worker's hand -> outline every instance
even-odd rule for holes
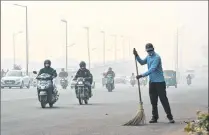
[[[138,55],[138,53],[134,47],[133,52],[133,53],[135,56],[136,58]]]
[[[138,75],[137,74],[136,79],[139,79],[143,77],[142,75]]]

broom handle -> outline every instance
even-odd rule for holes
[[[137,80],[138,84],[139,96],[140,103],[142,103],[141,92],[140,87],[140,83],[138,78]],[[139,75],[138,72],[138,67],[136,59],[135,55],[134,57],[135,59],[134,59],[136,67],[137,77]]]

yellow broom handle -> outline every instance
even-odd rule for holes
[[[138,84],[139,96],[140,103],[142,103],[141,92],[140,87],[140,83],[138,78],[137,80]],[[135,59],[134,59],[136,67],[137,77],[139,75],[138,72],[138,68],[137,64],[136,57],[134,56]],[[134,49],[135,49],[135,48],[134,47]]]

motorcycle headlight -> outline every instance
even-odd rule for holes
[[[84,83],[82,82],[78,82],[79,85],[80,83],[80,85]]]

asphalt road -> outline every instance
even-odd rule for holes
[[[106,89],[101,87],[97,84],[95,89],[93,91],[93,96],[90,100],[88,105],[84,105],[80,106],[75,96],[74,90],[60,90],[60,98],[53,108],[48,108],[42,109],[37,99],[36,88],[26,89],[5,89],[1,90],[1,135],[140,135],[169,135],[178,130],[180,130],[184,127],[183,120],[194,119],[196,110],[207,110],[208,104],[208,85],[179,86],[177,89],[172,87],[167,90],[167,94],[171,105],[172,112],[176,121],[176,124],[168,124],[164,110],[159,102],[159,112],[160,116],[159,123],[155,124],[147,124],[143,126],[131,127],[120,126],[132,118],[136,114],[138,107],[138,94],[137,87],[133,87],[125,85],[116,85],[116,89],[110,94]],[[142,95],[147,122],[150,120],[151,114],[151,108],[148,93],[148,87],[141,87]]]

